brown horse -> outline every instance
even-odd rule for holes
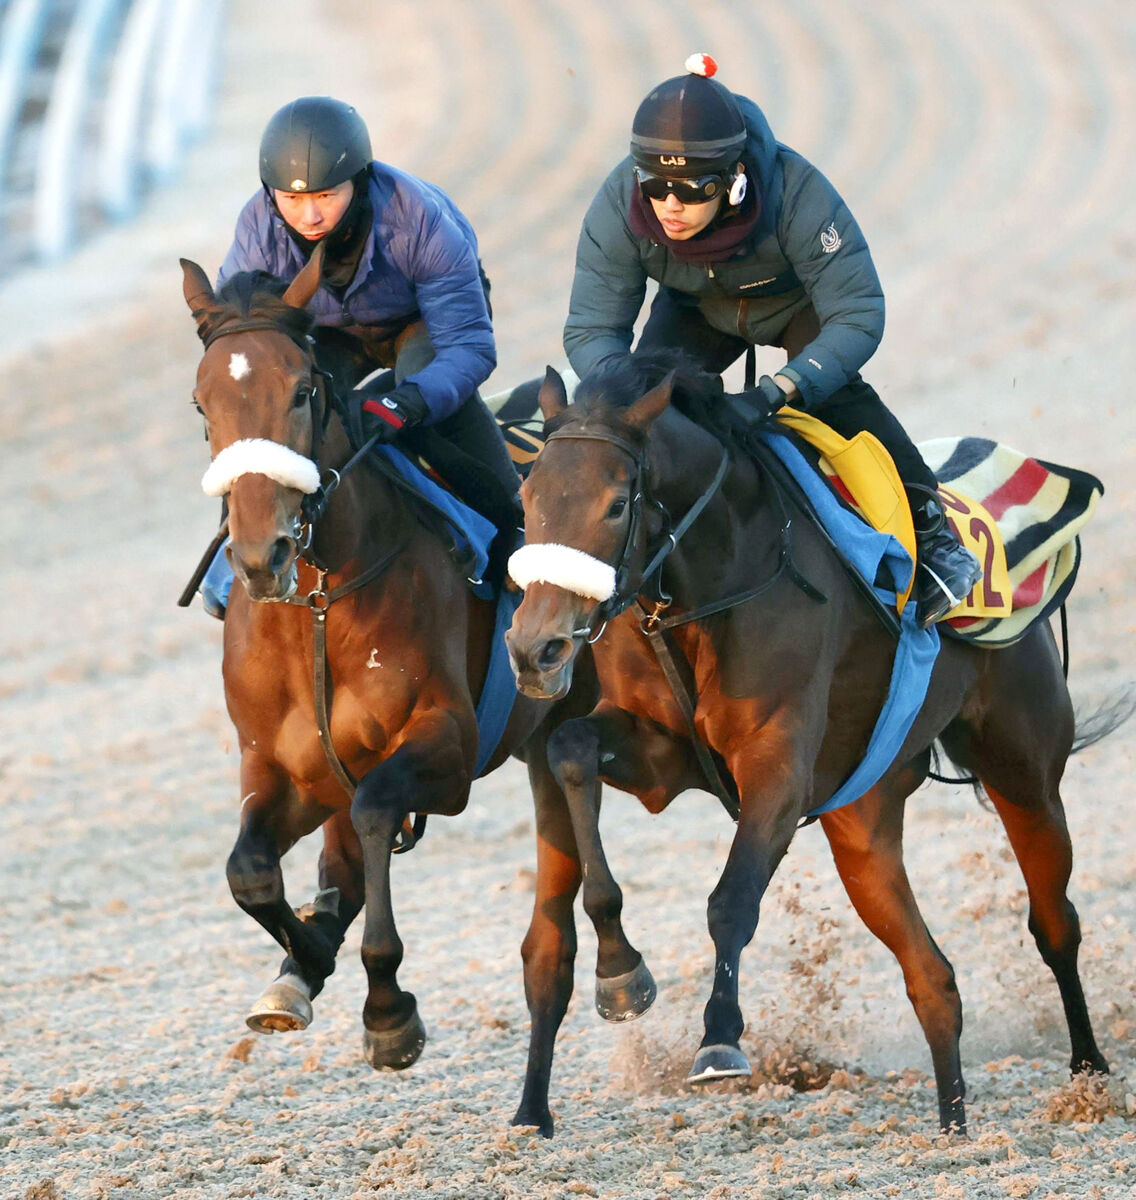
[[[495,619],[493,604],[474,597],[439,532],[420,521],[415,502],[386,475],[363,465],[345,470],[352,446],[314,363],[305,308],[319,284],[319,252],[287,288],[254,274],[234,277],[217,297],[200,267],[183,259],[184,293],[205,345],[194,391],[213,454],[209,491],[227,494],[231,560],[236,578],[225,621],[223,675],[228,708],[240,738],[240,832],[226,869],[235,901],[270,933],[288,954],[279,977],[250,1014],[249,1024],[264,1031],[304,1028],[351,920],[365,906],[362,956],[369,985],[363,1012],[365,1058],[374,1066],[407,1067],[417,1059],[426,1038],[414,996],[400,989],[395,975],[404,955],[392,912],[389,856],[411,813],[458,814],[466,805],[478,757],[477,702],[489,659]],[[543,747],[560,714],[533,700],[515,704],[500,743],[483,774],[515,752],[526,759],[535,794],[555,791]],[[285,898],[280,860],[291,845],[322,826],[325,838],[316,901],[295,912]],[[317,710],[328,708],[331,754],[321,742]]]
[[[669,376],[632,367],[583,381],[568,407],[563,385],[551,368],[539,395],[547,441],[522,490],[529,544],[510,564],[527,591],[506,640],[522,694],[550,700],[565,694],[583,644],[591,640],[603,698],[591,715],[563,723],[548,742],[549,760],[567,799],[551,792],[537,799],[538,836],[562,851],[540,856],[539,905],[525,944],[526,988],[533,1020],[529,1073],[516,1121],[551,1130],[547,1086],[556,1032],[572,987],[572,899],[583,881],[583,904],[598,933],[597,1006],[608,1020],[637,1016],[655,997],[650,973],[621,928],[622,895],[605,859],[597,825],[601,779],[635,795],[654,813],[688,787],[708,787],[678,702],[634,612],[626,604],[647,592],[676,622],[668,636],[690,667],[694,725],[740,805],[736,834],[707,912],[717,959],[691,1082],[750,1072],[738,1043],[744,1024],[738,1001],[738,957],[755,933],[762,896],[802,817],[831,797],[862,756],[887,690],[896,643],[790,493],[738,445],[724,424],[721,382],[696,374]],[[1059,987],[1072,1040],[1072,1071],[1108,1071],[1093,1036],[1077,968],[1080,926],[1066,894],[1072,855],[1058,785],[1075,737],[1073,714],[1052,632],[1044,622],[1013,646],[989,651],[944,638],[922,708],[891,768],[859,801],[820,817],[845,888],[864,923],[895,954],[932,1055],[942,1129],[966,1128],[960,1053],[961,1009],[953,972],[923,922],[904,871],[901,843],[905,799],[927,778],[935,738],[958,766],[976,773],[1004,823],[1029,890],[1029,928]],[[1076,746],[1101,737],[1123,718],[1106,713]],[[661,576],[651,568],[671,545]]]

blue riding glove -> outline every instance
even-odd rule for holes
[[[419,423],[428,415],[429,409],[416,384],[405,382],[391,390],[369,394],[366,386],[358,390],[364,395],[360,415],[364,441],[378,435],[381,442],[390,442],[405,428]]]

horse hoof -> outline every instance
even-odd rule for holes
[[[701,1047],[696,1055],[692,1069],[685,1082],[693,1084],[712,1082],[718,1079],[749,1076],[752,1070],[745,1056],[736,1045],[719,1044]]]
[[[264,1034],[305,1030],[314,1018],[306,983],[295,976],[282,976],[273,982],[264,992],[246,1016],[246,1023],[251,1030]]]
[[[535,1129],[538,1135],[546,1139],[551,1139],[554,1134],[554,1123],[550,1112],[546,1109],[541,1113],[536,1111],[530,1112],[522,1106],[516,1113],[511,1122],[512,1127],[530,1128]]]
[[[375,1069],[389,1068],[395,1070],[403,1070],[414,1064],[420,1056],[426,1040],[426,1032],[416,1008],[402,1026],[393,1029],[381,1031],[364,1030],[363,1043],[363,1059]]]
[[[650,1008],[657,995],[656,984],[649,970],[641,959],[637,966],[630,971],[612,978],[596,977],[595,1004],[599,1015],[606,1021],[617,1023],[632,1020],[640,1016]]]

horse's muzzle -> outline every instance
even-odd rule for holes
[[[562,698],[570,689],[574,670],[576,642],[571,636],[564,635],[542,638],[531,644],[518,637],[511,630],[505,639],[518,690],[528,698],[551,701]]]
[[[234,573],[245,588],[250,599],[256,602],[270,602],[287,600],[296,592],[298,577],[297,567],[298,545],[294,537],[280,536],[262,550],[251,551],[247,548],[230,546],[229,551]]]

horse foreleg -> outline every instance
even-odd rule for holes
[[[583,874],[583,906],[594,927],[598,941],[597,954],[595,1005],[602,1018],[616,1023],[638,1017],[650,1007],[656,996],[656,985],[639,952],[631,945],[622,927],[622,892],[610,869],[598,830],[601,788],[598,773],[601,748],[608,744],[620,723],[620,714],[614,712],[566,721],[549,737],[547,761],[566,798]],[[624,759],[634,742],[620,736]]]
[[[365,1061],[376,1068],[405,1069],[416,1061],[425,1045],[426,1031],[418,1013],[415,996],[399,987],[396,975],[405,951],[394,922],[390,875],[393,842],[409,812],[455,813],[462,810],[468,796],[470,778],[466,769],[456,728],[448,711],[438,707],[420,719],[396,752],[366,774],[358,784],[351,808],[351,820],[361,845],[365,886],[365,923],[361,953],[368,980],[368,992],[363,1011]]]
[[[877,787],[852,805],[825,815],[820,819],[846,892],[865,925],[895,956],[903,972],[907,993],[930,1047],[937,1088],[940,1126],[944,1132],[966,1133],[965,1092],[959,1049],[963,1014],[952,967],[935,944],[919,912],[902,860],[903,801],[923,777],[904,771],[900,790]]]
[[[405,952],[394,922],[390,877],[390,861],[394,839],[409,808],[403,799],[407,791],[394,780],[401,751],[364,777],[357,788],[350,816],[361,843],[364,863],[366,916],[361,955],[368,980],[368,992],[363,1012],[363,1050],[365,1060],[373,1067],[407,1068],[417,1060],[425,1044],[426,1032],[418,1013],[414,994],[400,990],[395,975]]]
[[[312,902],[301,907],[297,913],[302,921],[319,927],[337,955],[348,927],[362,907],[364,895],[361,850],[347,811],[341,811],[328,818],[323,827],[324,843],[319,862],[319,891]],[[324,989],[325,977],[311,971],[310,967],[289,956],[284,960],[277,978],[263,992],[246,1017],[246,1022],[254,1031],[266,1033],[301,1030],[310,1024],[313,1014],[311,1001]]]
[[[701,1083],[724,1077],[749,1075],[752,1068],[738,1044],[745,1025],[738,1000],[738,975],[741,952],[756,932],[762,896],[794,833],[797,808],[771,805],[762,799],[746,804],[749,793],[739,778],[742,795],[741,814],[725,867],[708,903],[708,928],[715,947],[715,969],[712,991],[704,1011],[704,1034],[687,1082]]]
[[[285,784],[273,769],[258,760],[250,761],[247,753],[242,762],[242,784],[247,798],[242,808],[240,832],[227,863],[226,874],[234,900],[280,944],[296,967],[295,975],[303,985],[295,987],[293,1019],[282,1013],[278,1022],[264,1026],[264,1030],[303,1028],[310,1019],[310,1006],[304,1007],[302,992],[307,989],[309,1002],[316,982],[321,983],[333,972],[338,942],[328,936],[326,923],[304,920],[286,902],[280,861],[283,854],[302,836],[320,824],[327,814],[322,810],[296,805]]]
[[[556,1036],[572,994],[574,963],[577,945],[573,906],[581,879],[580,863],[567,803],[548,766],[540,732],[526,746],[529,776],[534,798],[537,842],[537,881],[532,918],[521,948],[526,999],[531,1023],[529,1051],[522,1098],[511,1124],[537,1127],[543,1136],[552,1137],[554,1125],[547,1101]]]

